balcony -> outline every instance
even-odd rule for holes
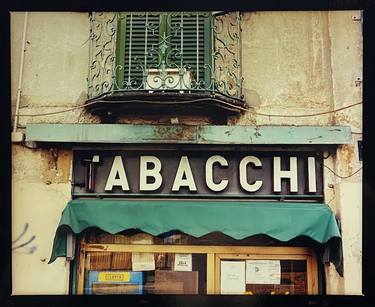
[[[222,13],[200,12],[126,12],[122,13],[90,13],[90,53],[88,79],[88,103],[86,107],[92,114],[98,115],[105,119],[113,120],[121,114],[134,115],[205,115],[220,119],[246,111],[247,107],[242,94],[241,55],[241,21],[239,12]]]

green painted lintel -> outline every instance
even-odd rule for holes
[[[146,125],[107,124],[29,124],[26,128],[26,141],[43,142],[60,142],[83,143],[121,143],[125,144],[130,143],[134,144],[143,143],[196,143],[196,127],[190,126],[182,126]]]
[[[317,144],[352,144],[351,128],[347,126],[202,126],[198,128],[197,142],[201,144],[210,144],[214,143],[223,144],[283,144],[298,144],[302,145]]]
[[[237,144],[262,145],[290,145],[352,144],[351,127],[343,126],[193,126],[171,125],[138,125],[116,124],[28,124],[26,128],[26,141],[37,142],[74,143],[141,144],[173,143],[186,144],[214,144],[233,145]]]

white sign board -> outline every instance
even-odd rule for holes
[[[244,294],[246,290],[245,286],[245,261],[221,261],[221,294]]]
[[[280,260],[246,260],[246,284],[280,284],[281,280],[281,271]]]
[[[135,271],[148,271],[155,270],[155,265],[154,254],[152,253],[134,253],[133,251],[132,256],[132,270]]]
[[[176,253],[175,255],[174,266],[174,271],[192,271],[192,254],[180,254]]]

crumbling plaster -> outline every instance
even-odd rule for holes
[[[251,110],[238,117],[228,118],[229,125],[350,125],[354,131],[361,132],[362,105],[341,112],[309,117],[274,117],[257,115],[253,112],[271,114],[307,114],[330,111],[362,100],[362,84],[356,85],[353,78],[362,72],[362,35],[360,22],[353,22],[351,16],[361,14],[357,11],[342,11],[338,12],[252,12],[242,14],[242,71],[244,79],[243,92]],[[12,222],[13,240],[22,230],[26,222],[30,224],[28,232],[36,237],[37,250],[31,254],[13,251],[13,294],[50,293],[68,293],[69,264],[62,259],[48,266],[44,259],[49,256],[53,236],[62,210],[70,198],[70,184],[69,179],[72,155],[70,150],[56,149],[30,149],[20,145],[13,145],[12,166]],[[85,103],[87,88],[89,22],[87,13],[49,13],[31,12],[27,31],[20,114],[36,114],[60,111]],[[332,266],[326,266],[327,294],[361,294],[361,201],[361,172],[347,179],[340,180],[325,168],[325,200],[342,219],[344,244],[344,269],[346,278],[340,278]],[[12,106],[15,106],[24,16],[22,12],[12,12],[11,17],[11,38]],[[325,160],[326,164],[339,174],[348,175],[361,167],[355,142],[350,145],[341,146]],[[73,111],[46,116],[20,117],[20,130],[28,123],[100,123],[99,118],[90,115],[81,108]],[[118,123],[167,123],[170,119],[166,117],[161,119],[125,117],[119,119]],[[210,118],[181,117],[179,123],[193,125],[210,123]],[[354,134],[355,141],[363,137],[359,134]]]

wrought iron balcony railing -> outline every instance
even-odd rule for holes
[[[188,100],[211,99],[228,110],[233,109],[235,113],[244,110],[246,106],[243,99],[242,90],[241,61],[241,39],[240,14],[236,12],[215,14],[208,12],[135,12],[131,13],[90,13],[90,53],[88,79],[88,100],[100,99],[106,102],[110,99],[118,101],[133,101],[160,100],[160,93],[167,93],[170,101],[172,93],[175,101]]]

